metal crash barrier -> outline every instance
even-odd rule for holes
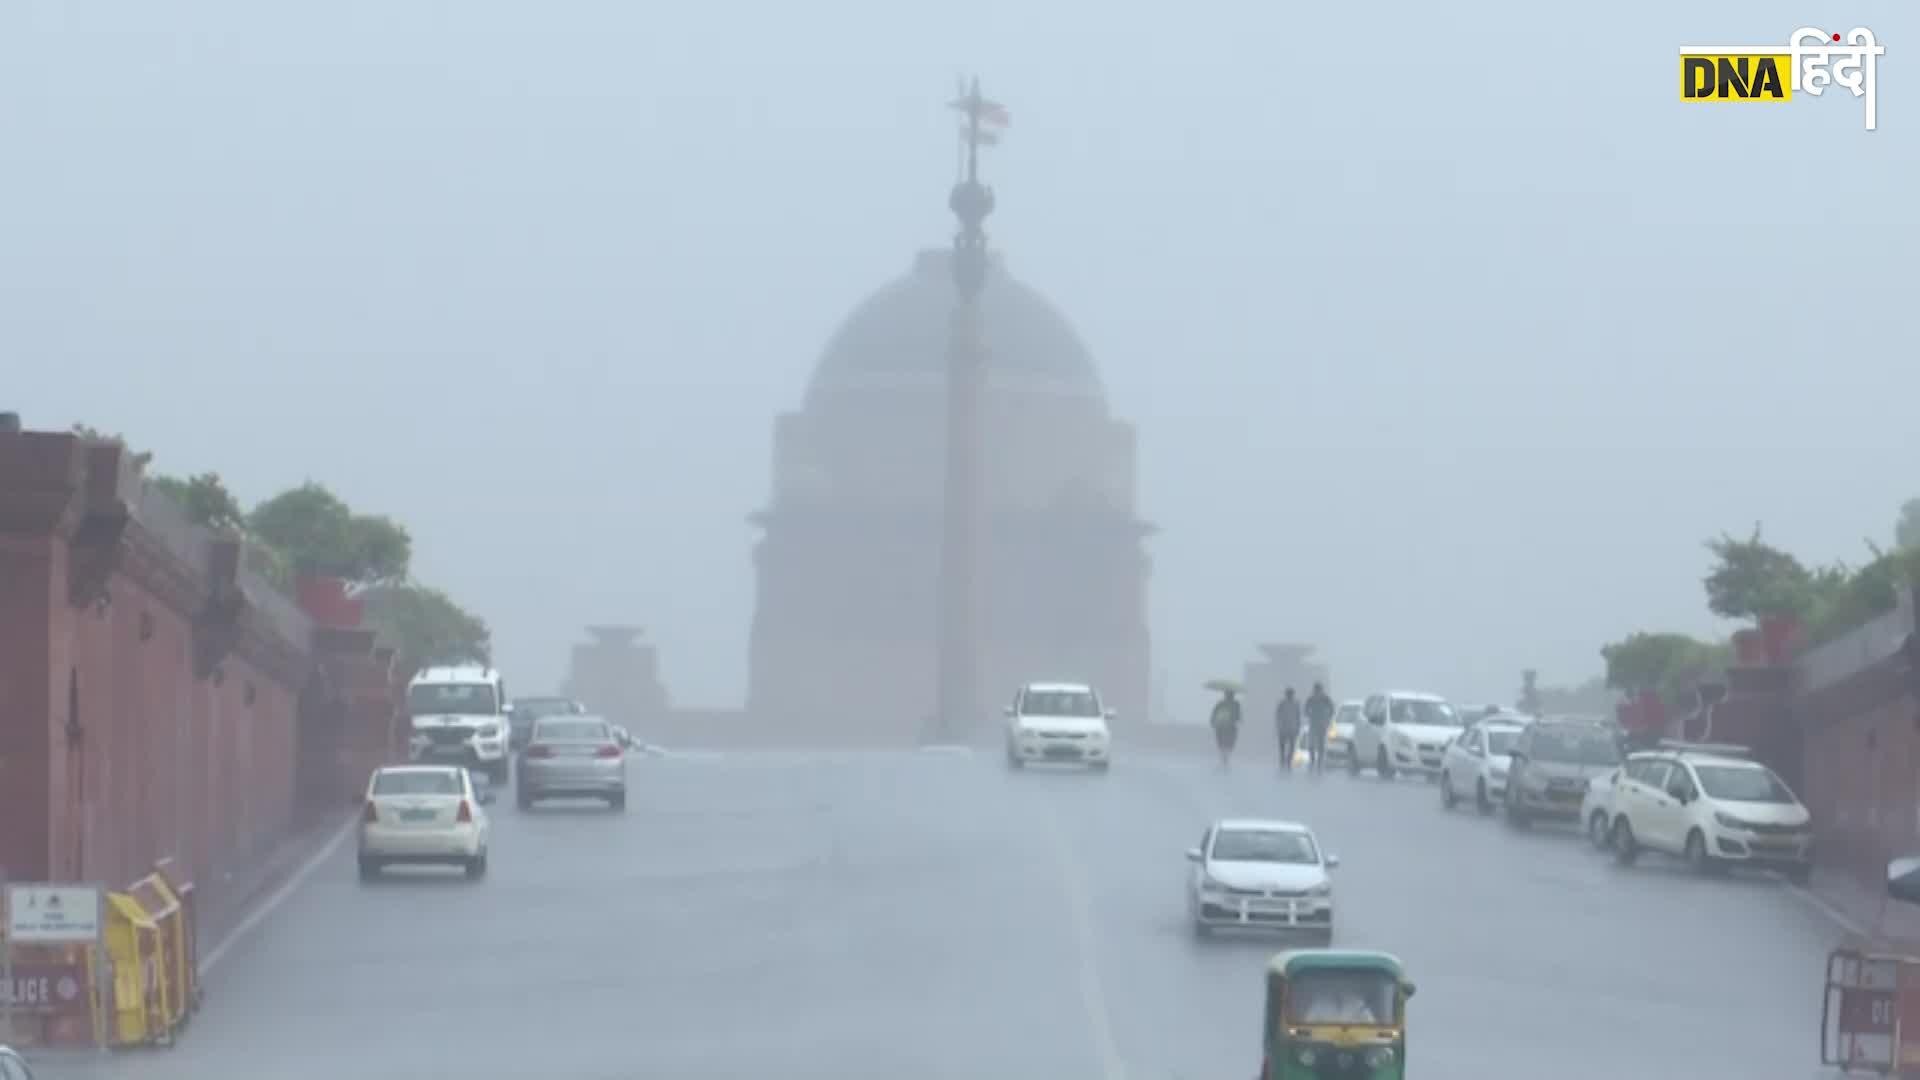
[[[98,898],[99,915],[89,944],[41,944],[27,938],[3,943],[6,977],[0,986],[0,1038],[27,1047],[95,1046],[120,1047],[169,1045],[197,1009],[201,997],[193,887],[169,860],[161,862],[151,873],[118,892],[83,886]],[[56,883],[24,887],[57,892],[74,891]]]
[[[1920,1075],[1920,959],[1888,954],[1869,954],[1841,948],[1828,956],[1822,1014],[1821,1062],[1848,1072],[1864,1072],[1885,1075]]]

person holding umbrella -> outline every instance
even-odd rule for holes
[[[1241,707],[1237,697],[1239,690],[1237,685],[1225,680],[1214,680],[1205,687],[1222,695],[1214,707],[1210,719],[1223,772],[1229,767],[1229,759],[1237,741],[1237,736],[1241,721]]]

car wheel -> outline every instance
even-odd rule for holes
[[[608,797],[607,801],[610,809],[616,811],[625,812],[627,804],[626,793],[622,791]]]
[[[527,791],[523,785],[516,793],[515,803],[518,810],[527,811],[532,809],[535,801],[531,792]]]
[[[1707,850],[1704,833],[1696,828],[1689,832],[1685,847],[1685,860],[1690,868],[1696,872],[1704,874],[1711,873],[1719,867]]]
[[[1378,748],[1376,754],[1375,769],[1377,774],[1381,779],[1390,780],[1395,777],[1395,769],[1384,746]]]
[[[1350,776],[1357,777],[1361,774],[1361,767],[1358,755],[1357,750],[1351,750],[1346,757],[1346,763]]]
[[[483,850],[478,855],[471,858],[465,864],[465,875],[470,880],[479,880],[486,875],[488,868],[488,860],[487,853]]]
[[[1212,931],[1208,925],[1197,918],[1192,921],[1192,931],[1193,935],[1196,939],[1203,940],[1210,938]]]
[[[507,761],[504,760],[486,769],[486,774],[495,787],[509,786],[511,779],[511,767]]]
[[[1332,948],[1335,938],[1335,931],[1330,927],[1317,935],[1316,940],[1320,948]]]
[[[1010,744],[1007,749],[1006,756],[1007,765],[1010,770],[1021,770],[1024,766],[1024,762],[1012,746]]]
[[[1496,809],[1489,795],[1484,779],[1476,780],[1475,802],[1477,808],[1482,815],[1491,815]]]
[[[1590,817],[1587,831],[1591,843],[1596,849],[1605,850],[1610,846],[1610,834],[1607,819],[1604,810],[1596,810]]]
[[[1449,809],[1454,808],[1458,800],[1453,788],[1449,772],[1442,771],[1439,778],[1441,800],[1444,808]]]
[[[379,877],[382,869],[381,865],[377,859],[366,856],[360,856],[358,860],[358,873],[361,881],[373,881]]]
[[[1638,854],[1638,844],[1629,821],[1624,814],[1615,818],[1610,831],[1611,837],[1611,845],[1616,861],[1622,866],[1634,864]]]

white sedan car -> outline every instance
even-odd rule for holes
[[[376,878],[385,867],[396,864],[456,865],[462,867],[469,879],[479,879],[487,872],[490,825],[483,805],[492,801],[491,787],[476,787],[469,770],[455,766],[412,765],[381,767],[371,777],[359,829],[358,864],[362,880]]]
[[[1334,930],[1334,900],[1329,871],[1338,865],[1338,857],[1323,852],[1312,830],[1302,824],[1279,820],[1223,819],[1209,826],[1198,847],[1186,852],[1191,866],[1188,896],[1190,918],[1196,935],[1204,937],[1217,929],[1261,929],[1300,935],[1322,946],[1332,943]]]
[[[1480,813],[1491,815],[1504,800],[1508,773],[1511,766],[1510,752],[1524,725],[1496,719],[1475,723],[1449,744],[1443,752],[1439,782],[1443,806],[1450,809],[1462,798],[1472,798]]]

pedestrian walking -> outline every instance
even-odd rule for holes
[[[1310,770],[1316,774],[1324,771],[1327,738],[1335,711],[1335,704],[1320,683],[1316,682],[1304,706],[1304,712],[1307,723],[1307,744],[1310,760]]]
[[[1283,697],[1276,707],[1275,720],[1280,752],[1280,767],[1283,772],[1290,772],[1298,746],[1301,724],[1301,706],[1293,688],[1289,686],[1285,690]]]
[[[1219,754],[1220,766],[1223,772],[1229,768],[1229,760],[1235,746],[1241,721],[1241,708],[1233,689],[1222,689],[1222,697],[1213,708],[1210,720]]]

